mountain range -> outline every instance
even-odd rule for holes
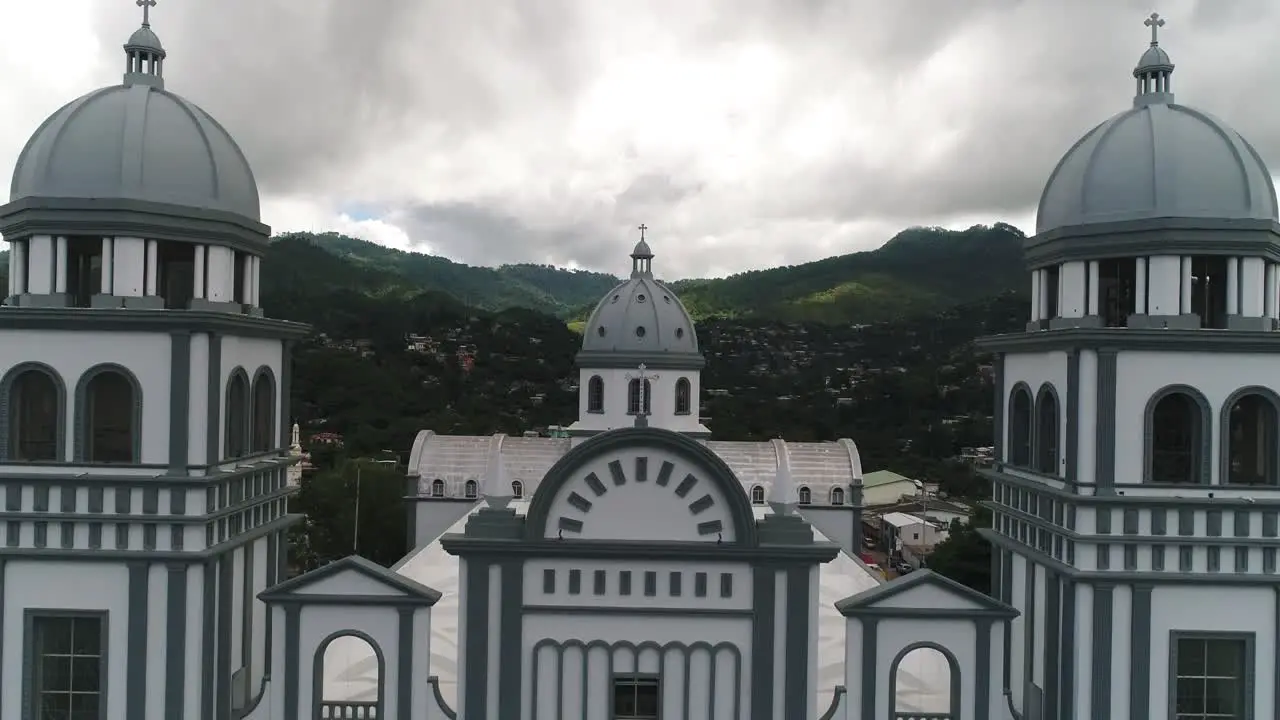
[[[793,322],[870,323],[925,313],[1011,291],[1025,292],[1029,281],[1022,259],[1023,233],[1013,226],[1001,223],[956,231],[939,228],[907,228],[877,250],[843,255],[808,263],[746,272],[722,278],[669,281],[696,319],[719,317]],[[436,256],[397,250],[334,233],[292,233],[274,237],[263,262],[263,304],[278,316],[307,321],[320,304],[341,296],[345,301],[325,312],[358,315],[366,311],[375,312],[387,302],[410,302],[416,306],[468,306],[490,311],[522,308],[572,321],[584,319],[595,302],[621,280],[610,274],[527,263],[478,268]],[[7,257],[0,252],[0,275],[7,272]]]

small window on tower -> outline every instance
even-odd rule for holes
[[[614,676],[613,709],[612,717],[618,720],[657,720],[659,716],[658,704],[659,694],[659,678],[655,676]]]
[[[635,330],[636,336],[642,338],[645,336],[646,332],[645,328],[642,326],[637,326]]]

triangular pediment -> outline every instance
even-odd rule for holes
[[[264,602],[333,603],[346,601],[356,604],[420,605],[431,606],[441,597],[439,592],[359,556],[348,556],[317,569],[275,585],[258,595]]]
[[[890,616],[894,615],[917,616],[934,613],[939,616],[952,615],[983,616],[998,618],[1011,618],[1018,615],[1018,611],[1011,606],[927,569],[916,571],[835,603],[837,608],[845,616],[871,615]]]

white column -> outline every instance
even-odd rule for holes
[[[1229,257],[1227,263],[1226,312],[1230,315],[1239,315],[1239,259],[1235,257]]]
[[[1147,313],[1147,297],[1148,293],[1147,282],[1147,258],[1137,258],[1135,261],[1135,306],[1134,310],[1135,314],[1142,315]]]
[[[253,282],[253,292],[252,305],[255,307],[261,307],[260,283],[261,279],[261,262],[262,258],[259,256],[253,256],[253,272],[252,276]]]
[[[1072,261],[1063,263],[1060,267],[1059,290],[1059,316],[1066,318],[1080,318],[1086,314],[1087,306],[1087,264],[1082,261]]]
[[[1100,295],[1099,285],[1100,279],[1100,262],[1091,260],[1088,264],[1088,285],[1087,314],[1091,316],[1095,316],[1099,315]]]
[[[158,242],[155,240],[147,240],[146,245],[145,268],[145,289],[144,294],[147,296],[155,296],[158,292]]]
[[[1275,263],[1267,263],[1266,268],[1266,295],[1262,298],[1263,303],[1262,312],[1269,318],[1275,318],[1276,314],[1276,267]]]
[[[1241,301],[1240,314],[1245,317],[1263,317],[1263,300],[1265,293],[1265,261],[1259,257],[1248,257],[1241,260],[1240,276]]]
[[[113,295],[127,297],[142,297],[146,290],[147,241],[143,238],[131,237],[114,237],[113,242],[114,261],[113,266]]]
[[[35,295],[47,295],[53,292],[53,279],[55,259],[53,236],[44,235],[36,235],[31,237],[26,241],[25,256],[26,275],[25,280],[26,292]]]
[[[29,260],[28,253],[29,241],[21,241],[14,244],[12,251],[17,254],[17,259],[15,276],[15,295],[27,294],[28,290]]]
[[[1180,314],[1192,313],[1192,284],[1193,280],[1192,265],[1192,258],[1188,256],[1181,257],[1180,276]]]
[[[1030,321],[1035,322],[1041,318],[1040,310],[1041,270],[1034,270],[1031,274],[1032,287],[1031,290],[1031,310]]]
[[[236,298],[232,297],[234,260],[232,250],[224,246],[206,246],[205,256],[207,280],[206,285],[206,296],[208,300],[215,302],[234,302]]]
[[[56,244],[55,273],[54,279],[55,283],[54,292],[59,294],[67,292],[68,256],[68,241],[66,237],[56,237]]]
[[[193,297],[199,299],[204,299],[206,291],[205,286],[205,271],[206,249],[204,245],[196,245],[194,249],[194,280]]]
[[[241,296],[235,300],[241,304],[252,305],[252,286],[253,256],[246,253],[242,260],[242,270],[243,278],[241,290]]]
[[[103,237],[101,293],[105,295],[114,295],[114,243],[113,238],[109,237]]]
[[[14,242],[10,244],[10,251],[8,255],[8,275],[7,273],[8,288],[6,297],[11,297],[15,295],[15,285],[17,273],[17,247],[18,243]]]

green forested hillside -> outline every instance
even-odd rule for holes
[[[904,230],[878,250],[839,256],[805,264],[752,271],[720,279],[688,279],[673,283],[695,318],[730,317],[786,321],[852,323],[875,322],[932,311],[1012,290],[1021,291],[1027,281],[1021,254],[1022,232],[1011,226],[1000,223],[956,232],[935,227]],[[342,279],[341,287],[364,287],[366,292],[436,290],[453,296],[464,304],[491,310],[520,306],[570,319],[582,319],[592,306],[618,279],[606,274],[533,265],[508,265],[495,268],[474,267],[431,256],[399,251],[328,232],[322,235],[297,234],[279,238],[272,256],[282,263],[306,263],[316,247],[346,259],[354,275]]]
[[[960,232],[936,228],[913,228],[903,231],[878,250],[834,257],[806,264],[752,271],[721,279],[680,281],[674,284],[683,301],[697,316],[755,317],[788,321],[846,322],[873,322],[911,315],[974,300],[1010,290],[1021,290],[1027,279],[1021,255],[1022,232],[1011,226],[1000,223],[993,226],[976,226]]]

